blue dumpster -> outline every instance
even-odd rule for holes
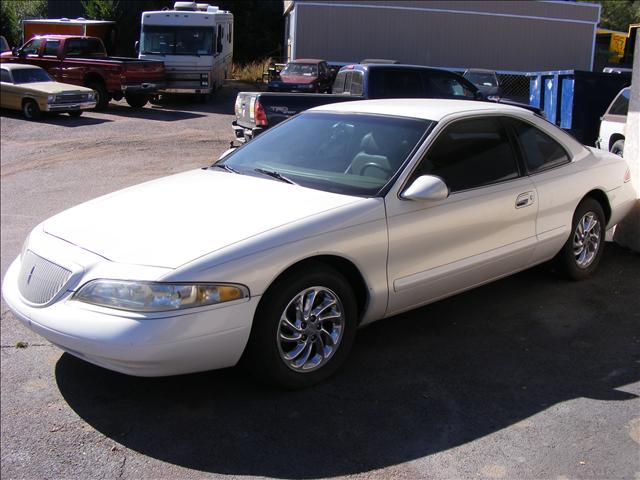
[[[570,133],[578,140],[586,145],[594,146],[598,135],[600,120],[606,109],[618,92],[632,82],[630,74],[618,74],[571,70],[561,71],[539,72],[526,74],[530,79],[530,94],[529,101],[530,105],[540,108],[544,113],[547,119]]]

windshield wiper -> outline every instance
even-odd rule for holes
[[[226,164],[222,163],[216,163],[212,165],[211,168],[219,168],[232,173],[240,174],[240,172]]]
[[[297,185],[297,183],[276,171],[273,171],[260,168],[255,168],[254,171],[271,177],[281,181],[287,183],[294,185]]]

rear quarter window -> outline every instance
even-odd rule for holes
[[[513,125],[517,138],[523,152],[525,161],[527,168],[530,173],[535,173],[570,162],[570,158],[566,150],[554,139],[534,126],[519,120],[513,119],[507,120]]]
[[[630,89],[625,89],[620,93],[611,106],[607,113],[612,115],[616,115],[627,116],[629,107]]]

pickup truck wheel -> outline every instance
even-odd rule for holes
[[[41,117],[41,111],[36,101],[29,99],[25,99],[22,106],[22,111],[25,118],[29,120],[35,120]]]
[[[147,103],[149,99],[148,95],[144,94],[125,94],[125,99],[128,104],[133,108],[140,108],[144,107]]]
[[[98,111],[105,110],[108,106],[110,99],[110,97],[104,85],[96,82],[87,84],[87,87],[93,89],[95,92],[96,98],[96,105],[95,110]]]
[[[83,113],[83,111],[81,110],[73,110],[75,111],[70,111],[69,110],[68,115],[73,118],[77,118],[81,116]]]

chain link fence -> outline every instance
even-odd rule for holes
[[[530,86],[530,79],[523,73],[503,73],[497,72],[498,81],[499,81],[502,98],[505,98],[520,103],[529,104]]]

